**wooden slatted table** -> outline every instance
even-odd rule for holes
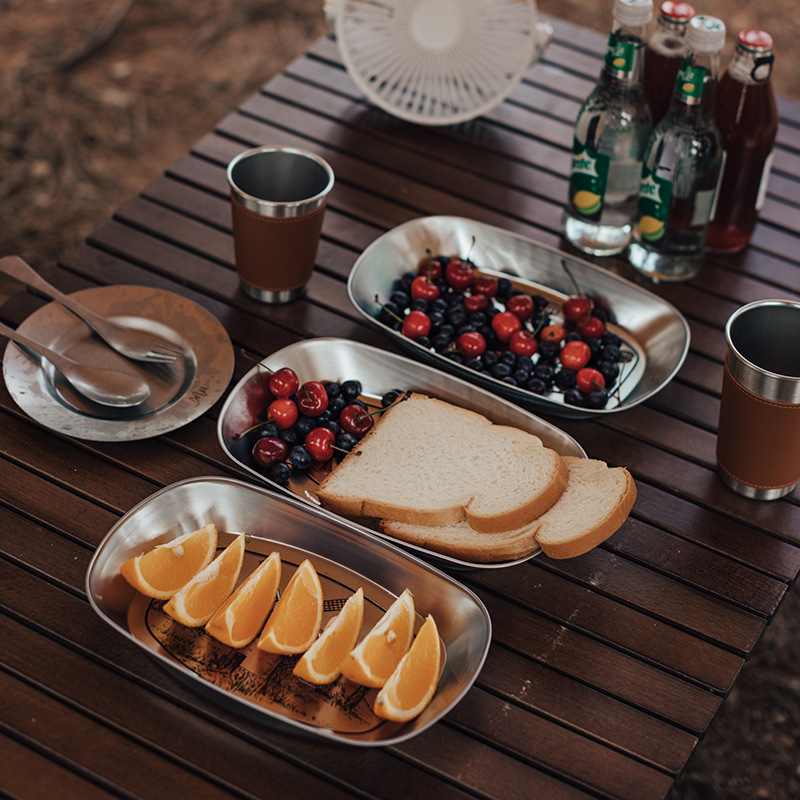
[[[678,377],[652,400],[623,413],[585,421],[554,420],[596,457],[631,468],[640,493],[631,519],[608,542],[581,558],[560,562],[541,557],[510,569],[465,571],[456,575],[484,601],[493,621],[493,644],[474,688],[441,723],[402,745],[365,751],[323,743],[251,721],[198,695],[98,619],[84,596],[83,578],[94,549],[121,514],[162,487],[198,475],[242,476],[220,451],[214,426],[220,406],[185,427],[154,440],[112,444],[70,440],[33,424],[0,387],[0,547],[0,791],[22,797],[197,796],[583,798],[654,799],[666,796],[800,569],[800,511],[797,494],[771,504],[748,501],[727,490],[716,477],[714,451],[726,320],[735,307],[758,298],[800,298],[800,106],[780,101],[782,120],[769,196],[751,246],[738,256],[709,259],[697,280],[653,290],[683,311],[692,327],[692,349]],[[223,322],[236,347],[235,381],[263,356],[306,337],[344,337],[391,349],[389,340],[362,322],[348,301],[345,279],[358,254],[383,232],[414,217],[442,214],[470,217],[560,247],[559,220],[566,191],[572,123],[599,70],[604,37],[555,20],[556,35],[543,60],[504,104],[483,119],[449,130],[408,125],[369,106],[348,77],[334,42],[325,38],[231,114],[50,272],[49,277],[66,291],[107,284],[135,283],[174,291],[202,304]],[[299,145],[325,156],[338,178],[326,217],[317,269],[306,299],[281,307],[262,306],[237,290],[224,165],[241,149],[269,142]],[[16,326],[46,301],[22,290],[2,307],[2,320]],[[632,278],[624,259],[609,259],[601,265]]]

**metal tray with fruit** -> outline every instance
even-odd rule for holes
[[[537,435],[545,445],[562,455],[584,457],[586,453],[575,440],[552,424],[477,386],[405,357],[353,341],[330,338],[318,338],[297,343],[272,354],[247,373],[230,393],[221,411],[218,422],[218,439],[232,460],[260,481],[289,492],[309,504],[320,506],[315,492],[318,464],[298,462],[292,467],[291,445],[277,453],[272,449],[280,446],[269,430],[270,419],[281,413],[281,394],[297,394],[297,386],[288,385],[277,390],[277,396],[270,389],[270,380],[277,381],[290,370],[301,384],[337,382],[350,400],[359,397],[371,410],[380,411],[382,399],[394,391],[418,391],[482,414],[497,424],[510,425]],[[410,544],[401,545],[430,560],[452,567],[467,568],[491,568],[508,566],[519,561],[476,563],[441,554]],[[369,526],[370,519],[352,520],[361,530],[397,542]],[[313,388],[303,394],[303,403],[316,401]],[[290,428],[290,420],[280,422]]]
[[[142,501],[113,526],[94,554],[86,574],[86,590],[92,606],[102,620],[210,698],[260,721],[283,723],[300,732],[355,746],[387,745],[410,739],[435,723],[455,706],[474,682],[487,656],[492,627],[486,608],[472,592],[438,570],[346,522],[335,519],[299,501],[244,482],[226,478],[200,477],[173,484]],[[217,547],[224,547],[240,533],[247,533],[242,579],[274,551],[283,563],[280,585],[282,591],[297,566],[308,558],[318,573],[323,592],[323,624],[336,614],[346,598],[361,587],[364,597],[362,635],[407,588],[413,595],[417,628],[428,613],[435,618],[445,654],[444,665],[433,699],[416,718],[404,723],[386,722],[371,712],[376,691],[339,678],[330,684],[316,685],[294,677],[292,667],[298,656],[266,654],[251,644],[236,649],[209,636],[202,627],[187,627],[171,620],[163,611],[164,600],[153,600],[133,590],[119,571],[124,561],[212,522],[219,529]]]
[[[686,320],[672,305],[644,289],[608,271],[521,236],[482,223],[458,217],[437,216],[413,220],[387,232],[370,245],[357,260],[347,281],[350,298],[357,311],[416,357],[536,411],[574,418],[619,412],[635,406],[661,390],[675,375],[687,355],[691,335]]]

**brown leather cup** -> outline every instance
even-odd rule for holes
[[[769,300],[748,304],[733,314],[725,327],[728,349],[723,380],[717,443],[717,457],[720,477],[730,488],[747,497],[763,500],[777,499],[791,492],[800,480],[800,302]]]
[[[282,303],[295,299],[303,293],[313,272],[328,194],[334,185],[334,173],[326,161],[315,154],[295,148],[280,146],[265,146],[242,152],[228,164],[227,174],[230,191],[236,268],[242,290],[256,299],[268,303]]]

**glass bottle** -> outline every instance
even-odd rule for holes
[[[720,57],[725,40],[725,25],[720,19],[703,15],[693,17],[687,29],[685,54],[679,70],[669,111],[653,131],[647,146],[642,169],[638,219],[628,253],[629,262],[641,273],[657,281],[679,281],[694,278],[702,264],[705,237],[723,160],[723,152],[715,118],[715,106]]]
[[[642,157],[651,128],[651,118],[643,90],[644,50],[648,26],[652,16],[652,0],[615,0],[612,27],[598,82],[580,109],[575,126],[567,205],[562,216],[562,232],[567,240],[584,252],[600,256],[621,253],[629,243],[635,214]]]
[[[707,232],[705,249],[722,253],[738,252],[748,244],[766,195],[778,122],[778,113],[770,81],[774,57],[772,37],[767,32],[751,29],[740,32],[734,58],[719,83],[716,108],[716,119],[726,156],[715,213]]]
[[[656,26],[649,38],[645,54],[644,79],[644,91],[649,105],[654,126],[665,116],[669,108],[677,74],[685,50],[685,35],[689,21],[695,14],[694,8],[688,3],[674,0],[667,0],[661,4]]]

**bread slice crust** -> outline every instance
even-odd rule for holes
[[[413,525],[386,519],[379,521],[380,530],[393,538],[446,555],[478,563],[490,563],[529,557],[540,548],[551,558],[568,558],[583,554],[611,536],[624,523],[636,500],[636,488],[633,479],[626,469],[620,467],[610,468],[602,461],[575,457],[564,457],[562,461],[569,471],[570,482],[561,497],[545,514],[522,526],[502,532],[489,534],[478,531],[465,522],[443,526]]]
[[[545,447],[537,436],[513,427],[496,425],[480,414],[413,392],[405,400],[388,410],[354,450],[321,483],[316,494],[324,507],[342,515],[387,518],[402,522],[432,526],[468,521],[474,529],[488,533],[501,532],[523,525],[542,514],[558,500],[568,484],[568,471],[557,452]]]

